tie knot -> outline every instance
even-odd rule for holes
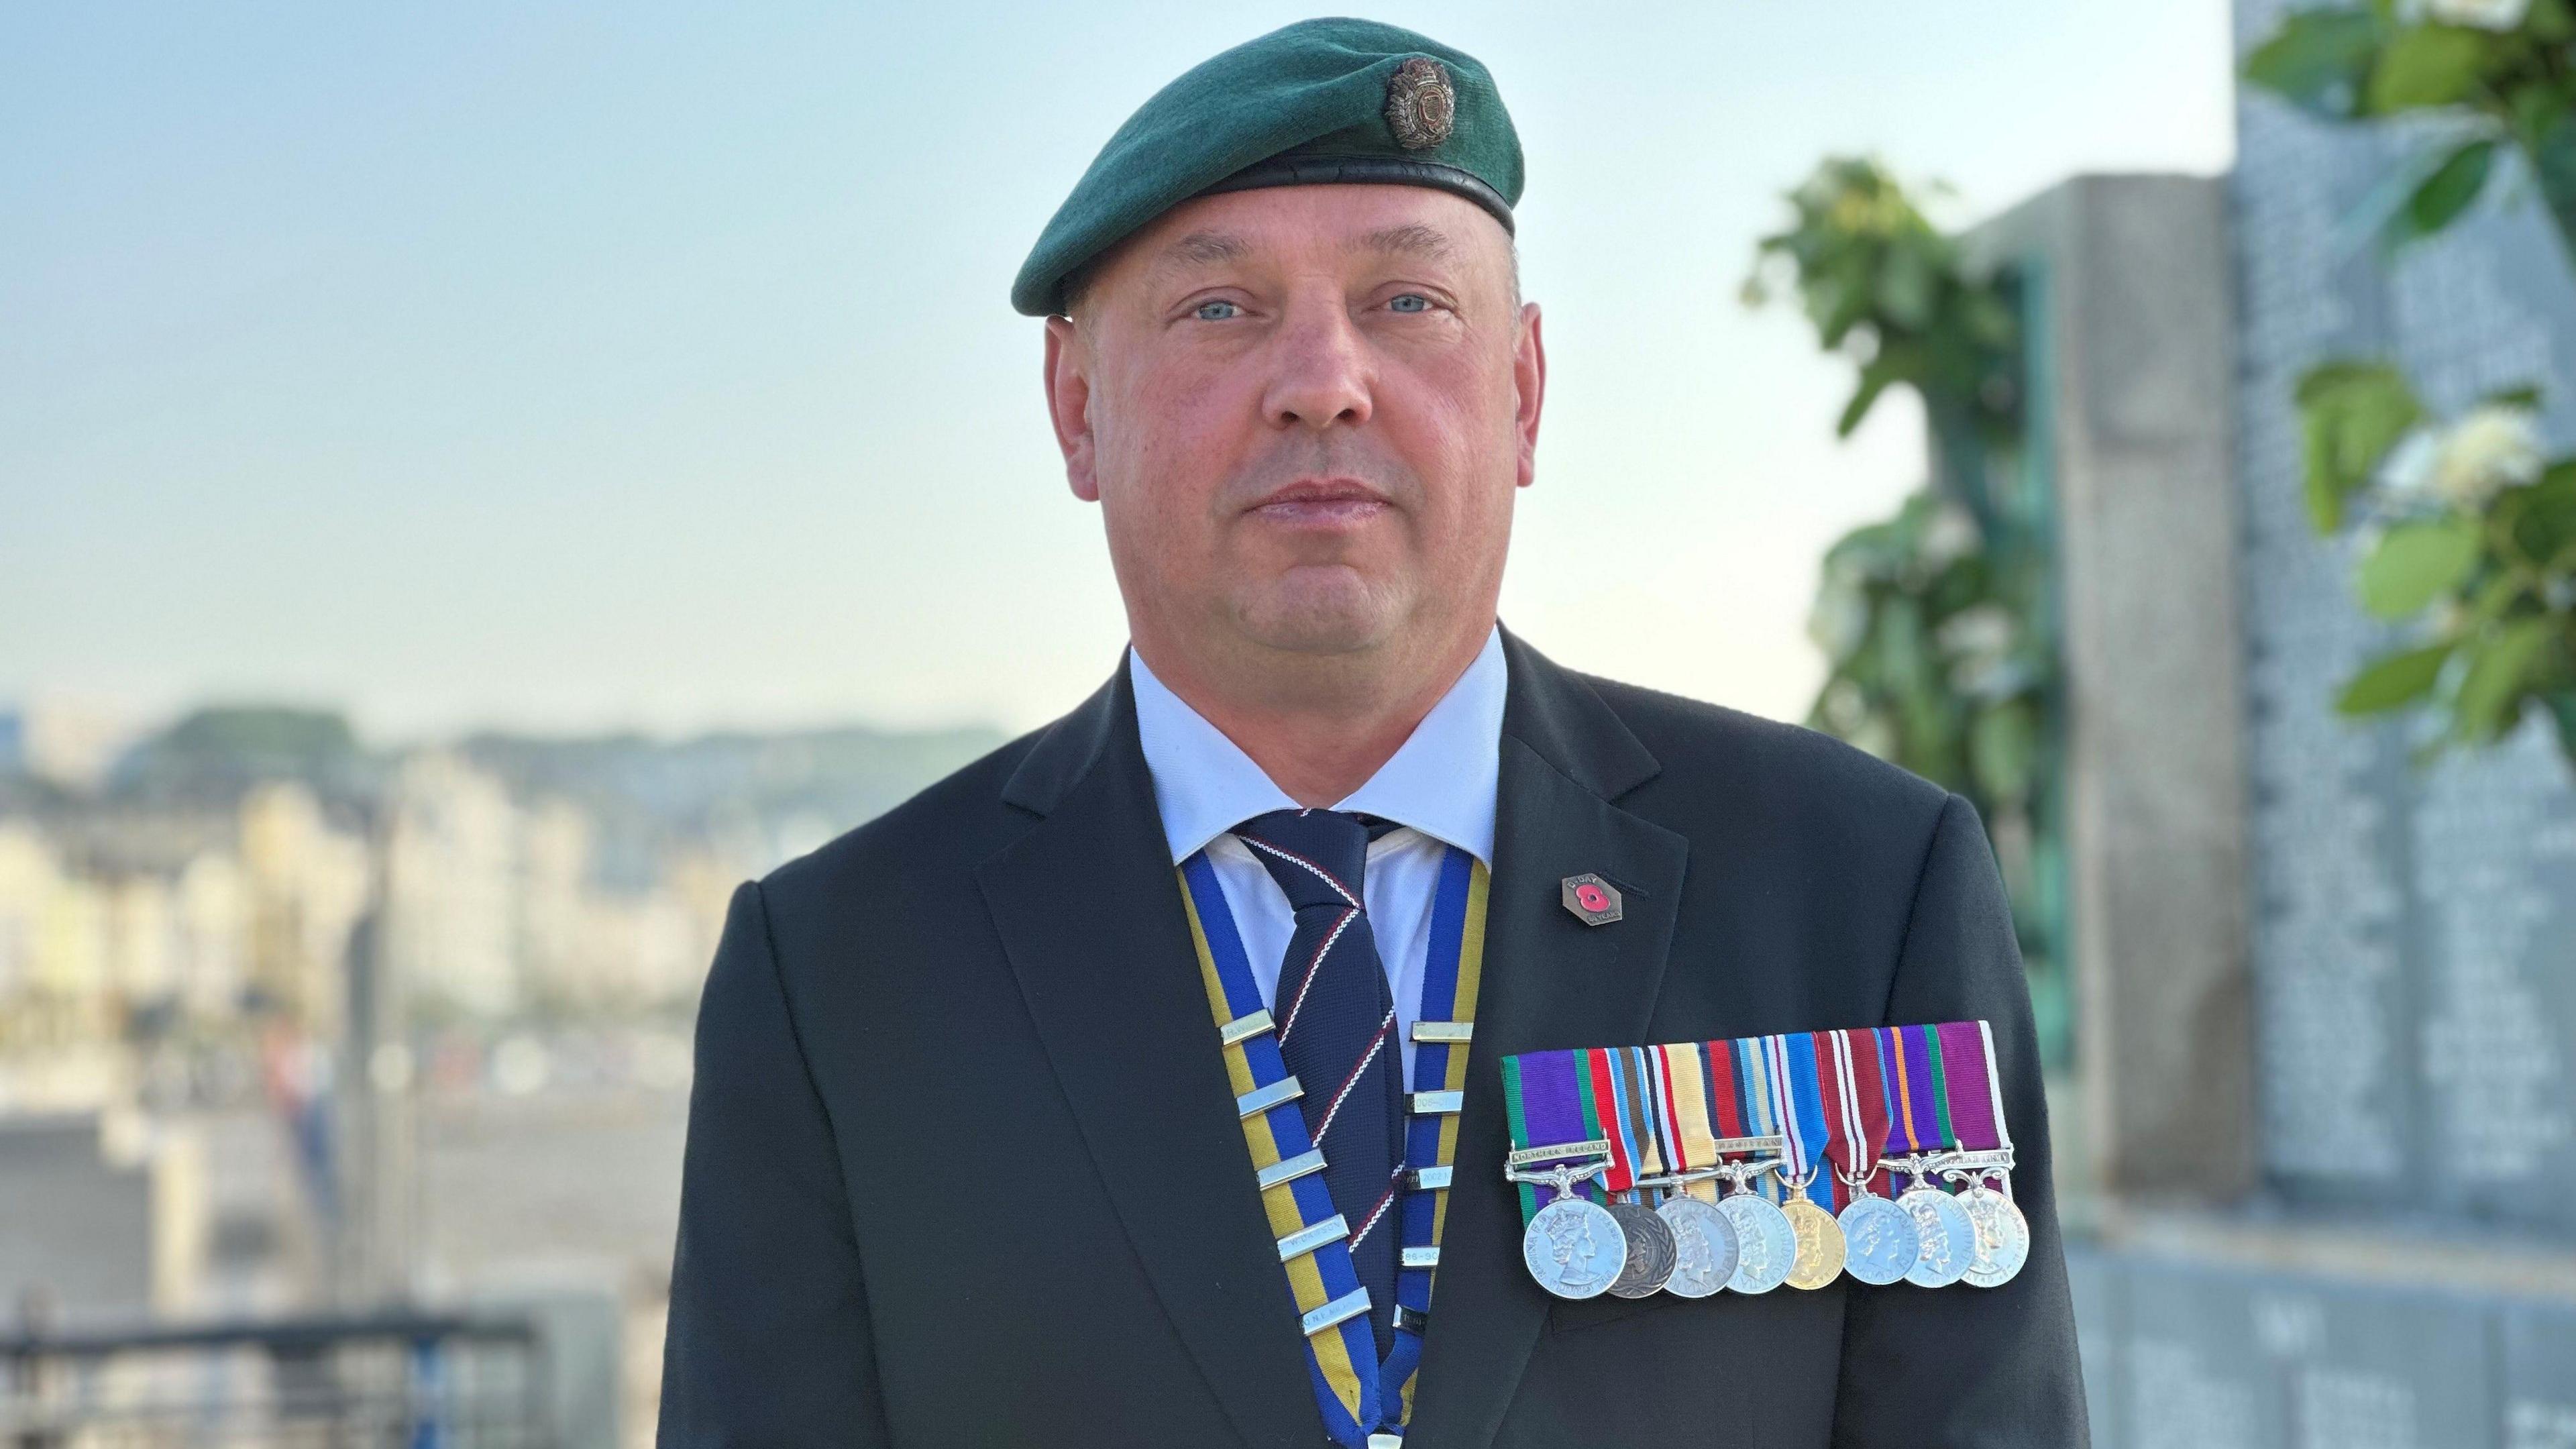
[[[1286,895],[1293,909],[1302,910],[1313,906],[1364,909],[1363,885],[1368,842],[1383,830],[1369,817],[1354,813],[1322,809],[1270,811],[1242,822],[1233,831],[1263,864]]]

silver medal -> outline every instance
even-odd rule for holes
[[[1797,1245],[1794,1227],[1779,1207],[1760,1195],[1739,1191],[1721,1198],[1716,1207],[1733,1223],[1739,1242],[1739,1261],[1726,1286],[1734,1292],[1752,1294],[1765,1293],[1783,1284],[1794,1265]]]
[[[1676,1265],[1677,1241],[1669,1226],[1654,1210],[1634,1202],[1611,1202],[1606,1210],[1623,1232],[1627,1245],[1626,1263],[1608,1289],[1613,1296],[1632,1299],[1648,1297],[1664,1288]]]
[[[1628,1255],[1627,1239],[1618,1221],[1601,1207],[1580,1196],[1558,1196],[1534,1215],[1524,1234],[1524,1264],[1541,1287],[1558,1297],[1579,1300],[1601,1295],[1620,1276]]]
[[[2011,1199],[1980,1180],[1956,1199],[1973,1224],[1976,1245],[1971,1264],[1962,1277],[1973,1286],[1990,1289],[2009,1281],[2018,1273],[2029,1255],[2030,1238],[2027,1220]]]
[[[1665,1290],[1685,1298],[1704,1298],[1722,1290],[1735,1271],[1739,1256],[1739,1241],[1733,1222],[1711,1202],[1679,1192],[1657,1207],[1657,1212],[1671,1230],[1676,1242],[1676,1264]]]
[[[1914,1266],[1921,1253],[1921,1235],[1911,1214],[1890,1199],[1870,1193],[1855,1194],[1838,1216],[1847,1244],[1845,1269],[1854,1279],[1880,1287],[1900,1281]]]
[[[1920,1255],[1904,1280],[1926,1288],[1947,1287],[1960,1281],[1973,1262],[1977,1229],[1957,1200],[1937,1188],[1919,1183],[1896,1199],[1896,1205],[1911,1217],[1920,1235]]]

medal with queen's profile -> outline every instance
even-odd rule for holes
[[[1602,1207],[1570,1192],[1556,1197],[1533,1216],[1524,1234],[1524,1261],[1535,1282],[1557,1297],[1576,1300],[1594,1297],[1608,1290],[1625,1268],[1629,1252],[1626,1236],[1618,1220]]]
[[[1804,1290],[1820,1289],[1833,1281],[1844,1269],[1846,1250],[1845,1240],[1836,1219],[1801,1191],[1794,1191],[1781,1210],[1792,1226],[1795,1244],[1791,1269],[1785,1279],[1788,1286]]]
[[[1921,1235],[1912,1216],[1891,1199],[1870,1192],[1861,1185],[1837,1217],[1846,1241],[1845,1269],[1855,1280],[1881,1287],[1902,1280],[1914,1266],[1921,1252]]]
[[[1735,1271],[1740,1249],[1734,1224],[1711,1202],[1679,1191],[1657,1207],[1657,1214],[1666,1222],[1676,1242],[1676,1263],[1665,1290],[1683,1298],[1704,1298],[1722,1290]]]
[[[1927,1288],[1947,1287],[1961,1280],[1973,1263],[1977,1232],[1966,1210],[1948,1192],[1920,1182],[1897,1198],[1896,1205],[1912,1217],[1921,1239],[1920,1257],[1905,1276],[1908,1282]]]
[[[1779,1207],[1763,1196],[1749,1191],[1734,1191],[1722,1197],[1716,1205],[1735,1227],[1740,1247],[1738,1264],[1726,1287],[1734,1292],[1761,1295],[1783,1284],[1794,1267],[1797,1246],[1795,1228]]]

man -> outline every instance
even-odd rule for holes
[[[1496,625],[1515,490],[1531,483],[1546,373],[1538,308],[1519,300],[1510,228],[1523,177],[1518,143],[1488,73],[1470,57],[1403,29],[1342,19],[1298,24],[1211,59],[1150,100],[1111,140],[1036,244],[1012,300],[1045,321],[1045,397],[1075,495],[1100,505],[1134,646],[1106,685],[1072,713],[738,894],[704,994],[663,1385],[667,1445],[2010,1445],[2080,1445],[2085,1434],[2028,1003],[2004,898],[1981,827],[1965,801],[1815,733],[1567,672]],[[1524,1270],[1500,1062],[1513,1053],[1964,1019],[1990,1020],[2033,1251],[2004,1287],[1863,1287],[1555,1301]],[[1452,1102],[1405,1072],[1430,1050],[1456,1062]],[[1429,1120],[1451,1187],[1407,1145]],[[1468,881],[1482,950],[1451,895]]]

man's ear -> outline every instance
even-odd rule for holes
[[[1088,350],[1073,323],[1067,317],[1057,316],[1045,320],[1044,382],[1051,423],[1065,461],[1068,484],[1075,496],[1087,502],[1098,502],[1100,494],[1095,467],[1095,443],[1089,412]]]
[[[1534,482],[1535,449],[1537,444],[1545,384],[1546,368],[1539,305],[1531,302],[1523,308],[1514,364],[1517,404],[1515,420],[1519,446],[1517,485],[1526,488]]]

